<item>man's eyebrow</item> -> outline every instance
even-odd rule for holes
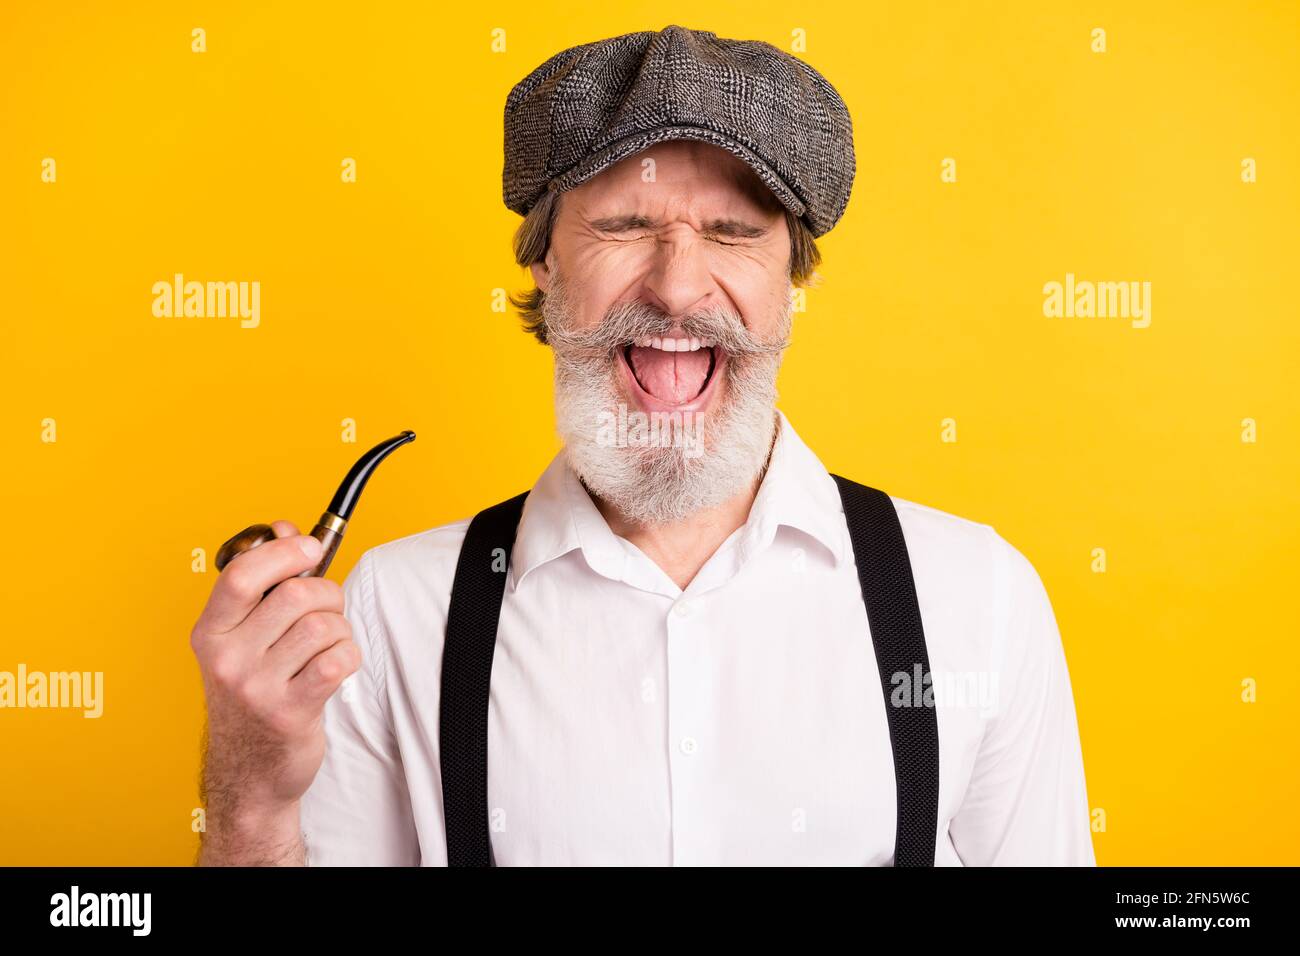
[[[708,235],[718,235],[736,238],[759,238],[767,234],[768,229],[742,220],[731,218],[719,218],[707,221],[704,225],[703,232]],[[661,224],[659,220],[640,215],[627,214],[596,218],[589,221],[590,226],[599,231],[615,233],[636,229],[658,228]]]
[[[589,220],[589,225],[597,230],[607,232],[620,232],[642,228],[657,228],[661,223],[657,220],[638,215],[623,214],[598,218]]]
[[[739,219],[714,219],[705,224],[704,232],[709,235],[721,235],[736,238],[759,238],[767,234],[768,229]]]

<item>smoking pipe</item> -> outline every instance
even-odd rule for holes
[[[377,445],[364,454],[352,467],[337,490],[327,509],[309,533],[323,544],[322,557],[314,567],[300,573],[297,577],[319,577],[326,573],[337,551],[348,522],[364,487],[378,465],[395,449],[415,439],[415,433],[408,430]],[[276,538],[274,530],[267,524],[254,524],[223,543],[216,555],[215,566],[220,573],[237,555]]]

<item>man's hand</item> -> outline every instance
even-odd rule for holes
[[[362,661],[344,610],[343,588],[325,578],[296,578],[298,573],[313,567],[320,558],[321,544],[285,520],[273,523],[277,538],[237,556],[221,573],[190,638],[201,669],[207,703],[206,748],[202,789],[207,821],[199,861],[201,865],[301,865],[306,862],[299,826],[299,802],[322,765],[325,743],[322,718],[325,702]]]

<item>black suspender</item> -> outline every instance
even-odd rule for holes
[[[471,522],[460,552],[450,600],[442,665],[440,715],[440,763],[448,860],[450,866],[493,866],[487,802],[487,752],[490,679],[496,634],[509,559],[527,492],[480,512]],[[888,494],[833,475],[840,492],[882,683],[895,768],[897,803],[895,866],[933,866],[936,841],[939,776],[937,717],[933,706],[915,706],[910,692],[904,706],[893,705],[894,675],[929,675],[929,662],[908,553],[897,515]]]
[[[884,493],[833,474],[841,496],[883,688],[895,769],[897,801],[895,866],[933,866],[936,845],[939,774],[937,715],[932,706],[911,706],[915,700],[909,692],[905,706],[893,705],[894,675],[904,674],[909,683],[919,674],[929,676],[930,667],[912,572],[901,525],[890,497]]]
[[[442,665],[439,734],[444,817],[449,866],[493,866],[489,829],[487,794],[487,755],[489,688],[499,615],[510,554],[527,492],[482,511],[471,522],[460,552],[450,600]]]

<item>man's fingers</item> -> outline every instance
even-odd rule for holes
[[[334,611],[312,611],[300,618],[267,650],[264,665],[275,677],[277,681],[287,683],[303,669],[317,654],[342,640],[346,640],[352,637],[351,625],[342,614]]]
[[[319,541],[309,536],[292,535],[267,542],[236,556],[220,574],[200,620],[200,627],[208,633],[225,633],[240,625],[257,606],[268,589],[316,565],[320,559],[322,547]]]
[[[353,640],[345,638],[314,656],[289,684],[289,700],[297,705],[314,709],[321,707],[338,688],[344,680],[358,669],[361,663],[361,651]]]
[[[248,617],[241,629],[257,636],[249,639],[261,650],[267,650],[292,628],[298,620],[313,612],[333,612],[341,614],[344,609],[344,599],[341,585],[327,579],[314,577],[302,578],[294,577],[278,585]]]
[[[277,538],[281,538],[298,535],[300,532],[295,524],[286,520],[278,520],[271,523],[271,527],[274,531]]]

